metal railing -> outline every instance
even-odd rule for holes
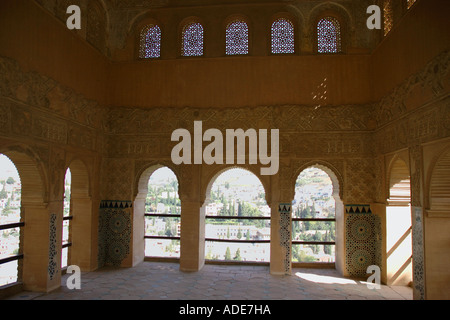
[[[72,242],[68,241],[67,242],[63,242],[62,245],[62,249],[67,248],[72,246]],[[73,216],[65,216],[64,218],[63,216],[63,221],[69,221],[73,220]]]
[[[20,222],[16,223],[0,225],[0,231],[8,230],[11,229],[22,228],[26,225],[25,224],[24,222]],[[0,260],[0,265],[14,261],[16,261],[24,258],[24,255],[19,253],[19,254],[8,256],[10,257],[2,258]]]
[[[254,239],[255,240],[239,239],[231,239],[211,238],[205,238],[205,241],[210,242],[233,243],[238,243],[243,244],[247,243],[252,244],[259,244],[270,243],[270,239],[268,240]],[[215,216],[207,215],[206,217],[205,215],[205,220],[258,220],[265,220],[270,221],[271,217],[261,216],[257,217],[245,216]]]
[[[181,218],[181,215],[179,214],[168,214],[150,213],[145,213],[144,216],[145,217],[167,218]],[[180,236],[161,236],[149,235],[145,234],[144,239],[164,240],[180,240]]]
[[[335,241],[310,241],[292,240],[292,245],[336,245]],[[292,222],[336,222],[336,218],[292,218]]]

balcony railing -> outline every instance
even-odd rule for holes
[[[169,214],[151,213],[145,213],[144,216],[147,217],[166,218],[181,218],[181,215],[179,214]],[[144,237],[144,239],[148,239],[165,240],[180,240],[180,236],[161,236],[149,235],[145,234]]]
[[[16,223],[0,225],[0,231],[9,230],[11,229],[22,228],[26,225],[25,224],[24,222],[20,222]],[[17,260],[23,259],[24,255],[22,254],[15,254],[17,255],[12,255],[8,257],[0,259],[0,265],[14,261],[18,261]]]

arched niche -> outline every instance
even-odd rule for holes
[[[436,163],[432,171],[429,190],[430,208],[432,210],[448,210],[450,207],[450,150],[446,150],[439,158]]]
[[[411,199],[410,176],[409,168],[405,161],[399,157],[395,157],[392,162],[390,166],[389,183],[389,192],[388,203],[391,205],[409,205]]]

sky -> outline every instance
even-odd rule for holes
[[[0,180],[4,180],[8,178],[8,177],[12,177],[15,181],[19,181],[20,179],[19,175],[15,166],[9,158],[5,156],[0,154]]]
[[[167,181],[168,179],[173,180],[171,179],[176,179],[176,175],[174,174],[172,170],[167,167],[163,167],[158,169],[152,173],[149,180],[149,184],[156,183],[164,181]]]
[[[227,170],[217,177],[214,183],[222,184],[229,180],[230,185],[249,185],[258,186],[262,185],[260,181],[257,176],[247,170],[235,168]]]
[[[218,183],[222,184],[227,181],[232,182],[229,184],[246,185],[261,185],[260,180],[253,174],[248,171],[243,169],[239,169],[235,168],[236,169],[230,169],[224,172],[218,177],[214,183]],[[175,174],[167,167],[164,167],[157,170],[152,174],[150,178],[150,182],[163,181],[167,181],[168,178],[176,178]]]

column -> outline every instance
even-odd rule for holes
[[[292,199],[291,201],[275,202],[271,203],[271,246],[270,270],[271,274],[276,274],[280,275],[291,274],[291,270],[292,266],[291,261],[291,249],[292,245],[291,236],[291,207]]]
[[[55,204],[47,206],[34,204],[30,205],[23,203],[22,207],[25,225],[24,230],[24,240],[23,252],[24,256],[23,263],[23,275],[22,279],[24,286],[24,290],[43,292],[49,292],[59,287],[61,282],[60,262],[61,256],[62,216],[59,215]]]
[[[202,268],[205,262],[205,209],[201,205],[200,201],[194,201],[187,199],[181,199],[181,245],[180,266],[180,270],[193,272],[198,271]]]
[[[140,192],[133,203],[133,212],[132,223],[133,227],[132,234],[132,260],[131,265],[134,266],[144,261],[145,255],[145,203],[147,195]]]
[[[411,180],[411,211],[412,233],[412,269],[413,291],[413,300],[422,300],[426,298],[425,267],[424,229],[423,190],[424,180],[423,149],[419,144],[409,149]]]
[[[71,239],[72,245],[70,248],[70,259],[69,264],[79,266],[82,271],[93,271],[96,267],[91,252],[95,242],[93,240],[93,230],[98,231],[93,226],[92,212],[93,206],[92,200],[88,197],[83,198],[78,196],[76,194],[72,196],[72,208],[71,208],[73,219],[71,222]]]

